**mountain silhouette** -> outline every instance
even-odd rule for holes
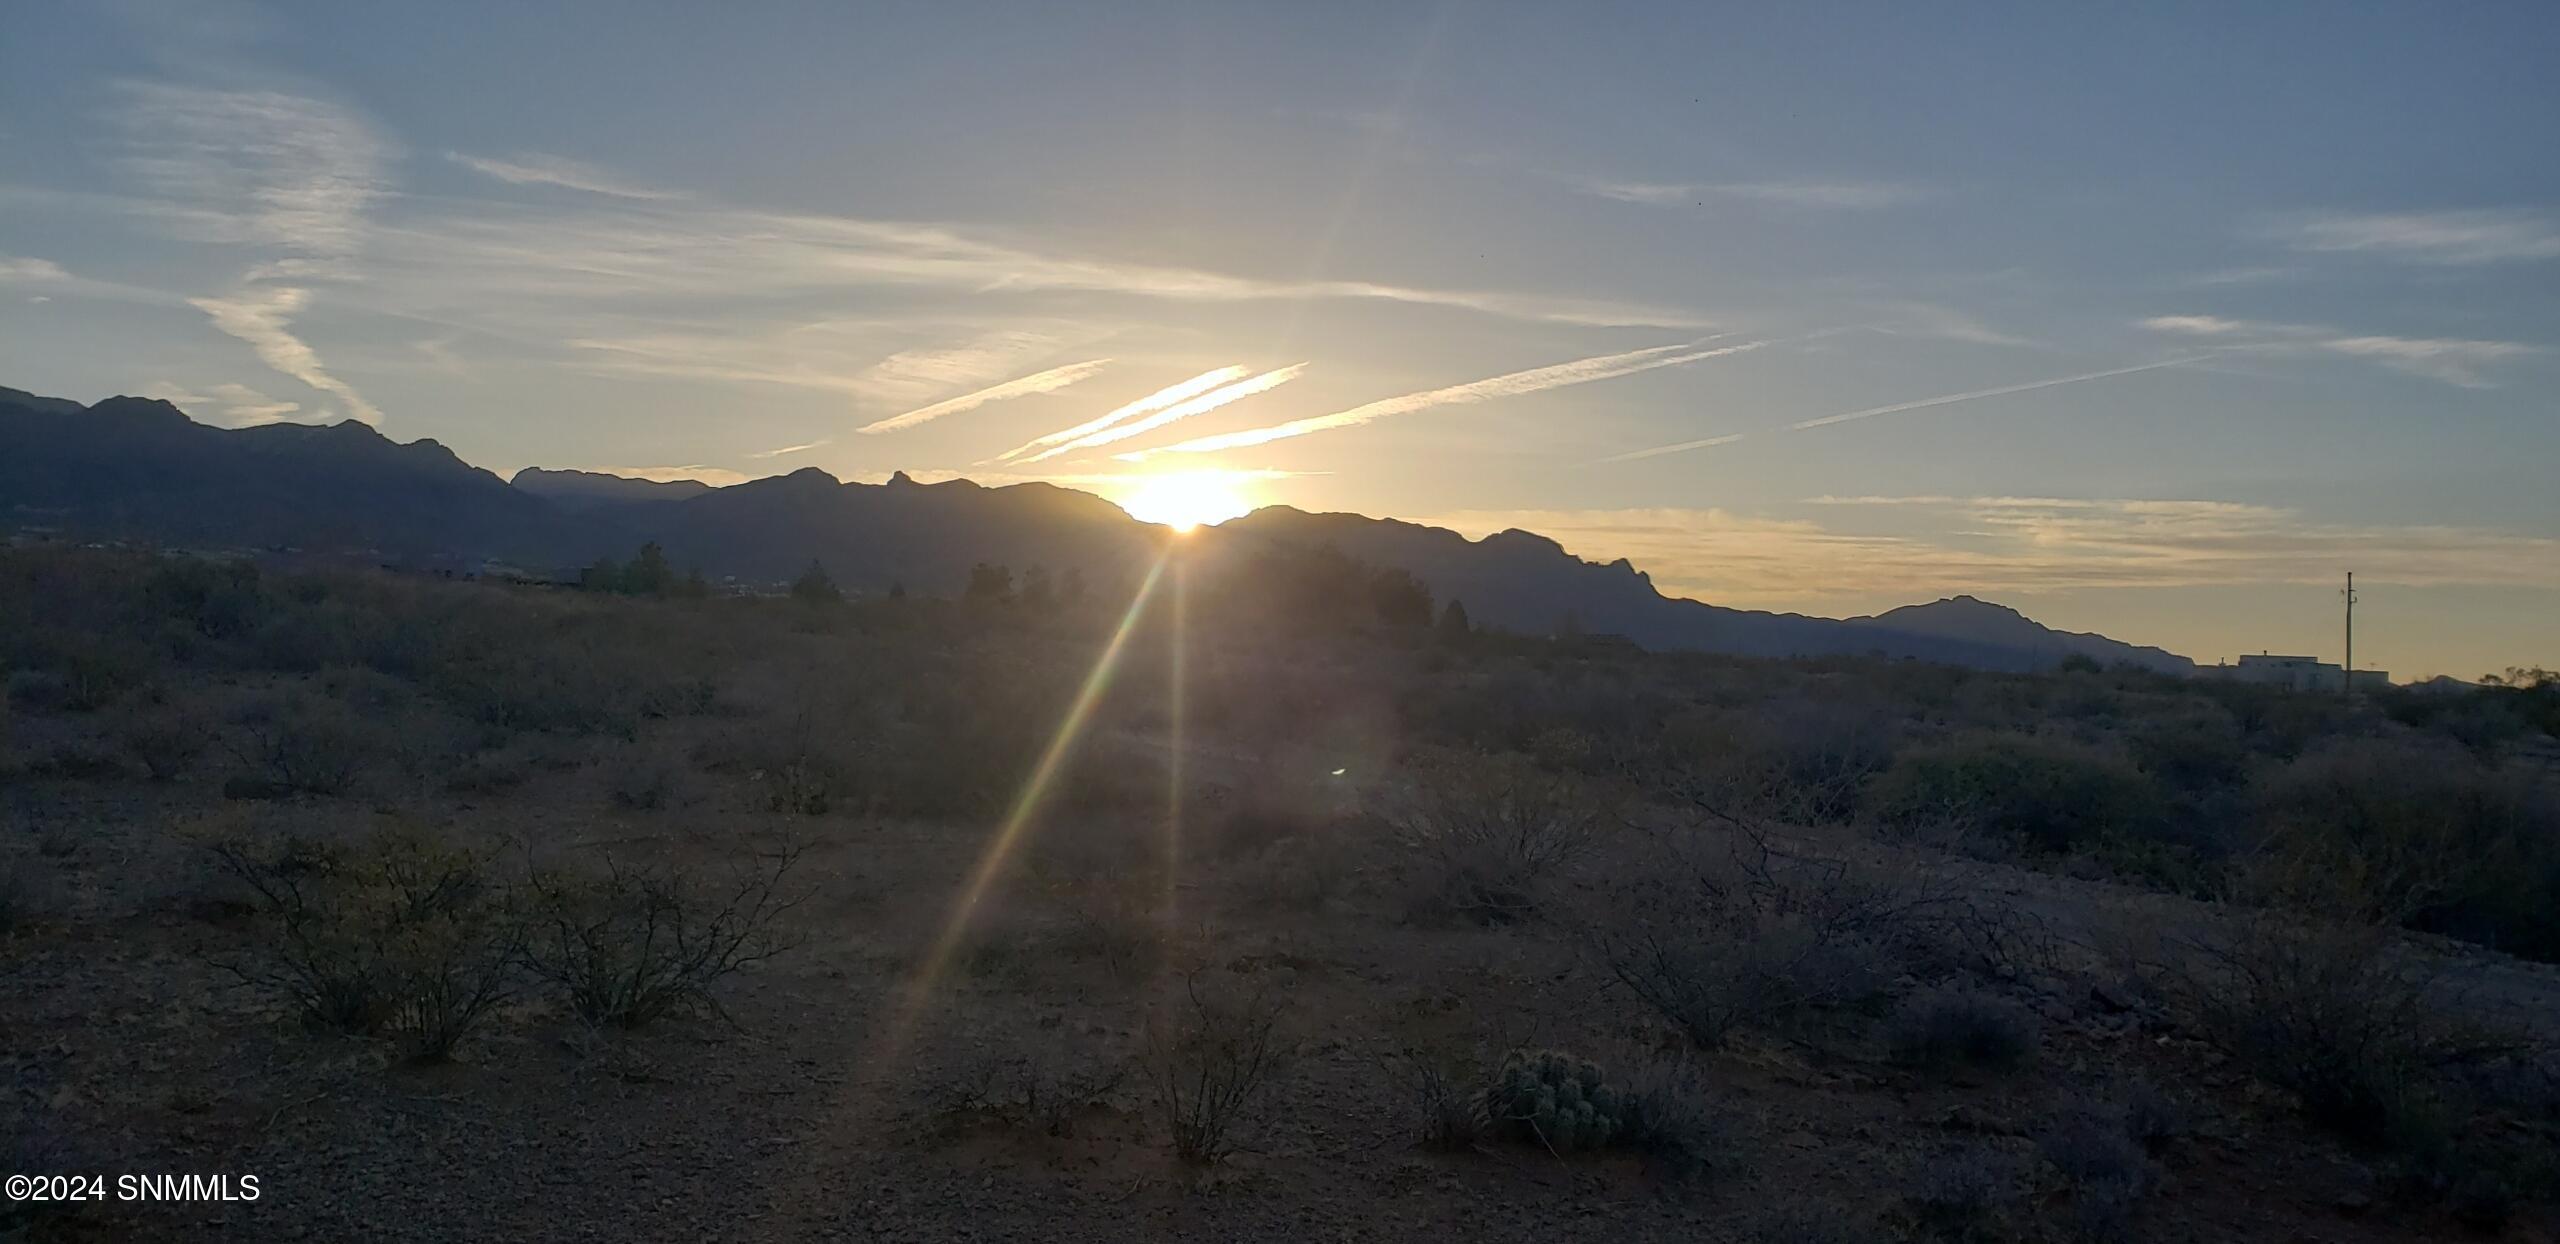
[[[165,401],[120,396],[89,405],[0,388],[0,523],[14,530],[202,549],[288,550],[349,559],[496,559],[564,571],[656,540],[674,564],[747,583],[779,583],[816,560],[845,588],[954,594],[977,562],[1080,570],[1097,591],[1132,581],[1171,534],[1094,495],[1038,482],[991,488],[963,479],[925,485],[900,472],[881,485],[846,482],[814,468],[723,487],[638,480],[593,471],[524,469],[510,482],[466,463],[432,439],[397,444],[363,423],[210,428]],[[1410,571],[1442,600],[1461,599],[1476,622],[1532,635],[1566,631],[1623,637],[1645,647],[1768,657],[1877,654],[2007,670],[2045,669],[2074,654],[2180,673],[2194,668],[2185,658],[2099,636],[2053,631],[2005,607],[1962,596],[1848,620],[1734,609],[1664,595],[1630,562],[1586,562],[1543,535],[1511,529],[1473,541],[1455,532],[1397,520],[1272,506],[1197,534],[1197,556],[1242,556],[1273,545],[1330,546],[1368,563]]]

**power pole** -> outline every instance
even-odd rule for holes
[[[2346,574],[2346,587],[2342,594],[2345,605],[2345,653],[2342,671],[2342,691],[2350,700],[2353,695],[2353,607],[2357,600],[2353,582],[2353,571]]]

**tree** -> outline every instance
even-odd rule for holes
[[[897,580],[892,583],[886,598],[895,601],[903,601],[907,595],[907,590],[903,580]]]
[[[580,575],[580,586],[583,591],[618,592],[622,590],[623,569],[612,557],[602,557],[582,571]]]
[[[817,560],[813,560],[805,571],[792,583],[790,591],[793,598],[811,606],[840,604],[844,596]]]
[[[1424,627],[1431,624],[1433,613],[1433,597],[1427,586],[1402,568],[1386,568],[1375,572],[1370,583],[1370,598],[1379,620],[1391,626],[1406,627]]]
[[[687,599],[706,599],[710,593],[709,585],[698,568],[689,569],[684,579],[677,585],[675,592],[679,597]]]
[[[1452,597],[1442,611],[1438,628],[1444,637],[1455,640],[1472,634],[1471,620],[1462,602]]]
[[[1004,565],[981,562],[973,565],[963,599],[972,604],[1000,604],[1009,602],[1013,595],[1012,574]]]
[[[625,594],[661,596],[668,594],[675,584],[675,575],[659,545],[654,542],[643,543],[636,560],[624,569],[622,590]]]
[[[1019,597],[1021,603],[1031,610],[1045,612],[1053,605],[1054,595],[1049,572],[1045,566],[1036,565],[1025,571]]]

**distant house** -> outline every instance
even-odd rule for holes
[[[2222,664],[2199,668],[2199,675],[2243,683],[2279,686],[2301,691],[2338,690],[2342,688],[2342,671],[2339,665],[2309,656],[2262,654],[2240,656],[2236,664]],[[2360,669],[2353,672],[2353,686],[2358,689],[2381,689],[2391,685],[2386,671]]]

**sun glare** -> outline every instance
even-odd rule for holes
[[[1255,507],[1246,494],[1242,475],[1231,471],[1195,471],[1151,476],[1136,482],[1116,500],[1123,510],[1143,521],[1167,525],[1184,532],[1244,515]]]

